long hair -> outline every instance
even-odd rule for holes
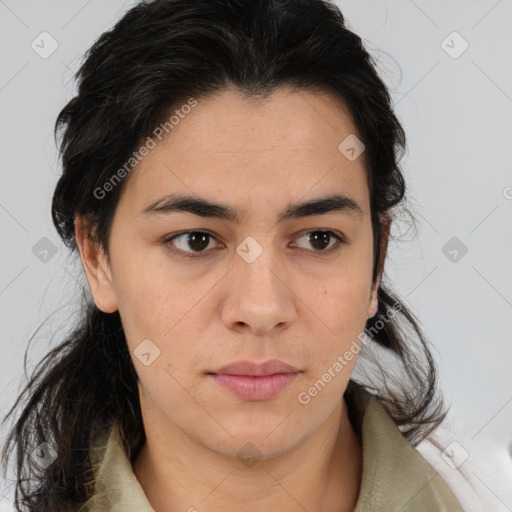
[[[130,160],[148,137],[155,137],[155,129],[165,124],[176,107],[233,86],[247,96],[265,97],[280,87],[330,93],[347,107],[365,147],[364,159],[369,189],[373,238],[373,280],[383,271],[385,256],[380,245],[405,198],[405,185],[399,162],[405,151],[406,139],[402,126],[393,112],[390,95],[360,37],[349,30],[338,7],[326,0],[157,0],[137,3],[110,30],[102,34],[87,52],[76,77],[78,92],[57,115],[54,132],[63,171],[54,191],[51,213],[55,227],[69,250],[77,252],[74,223],[77,214],[88,220],[89,237],[101,244],[108,256],[109,230],[127,175],[105,195],[102,188]],[[105,314],[90,300],[84,302],[82,317],[70,334],[39,363],[4,421],[23,403],[23,407],[11,429],[2,454],[5,469],[16,446],[15,468],[17,477],[15,499],[17,511],[75,511],[90,498],[94,485],[89,451],[95,435],[118,421],[125,451],[133,462],[145,440],[136,376],[118,312]],[[378,288],[378,313],[366,322],[367,340],[360,358],[371,362],[371,354],[380,351],[391,356],[401,374],[399,378],[386,367],[376,366],[382,382],[352,378],[344,395],[353,398],[362,388],[376,394],[406,438],[415,445],[440,423],[446,414],[437,386],[436,368],[419,322],[382,278]],[[36,448],[55,460],[44,468],[33,455]]]

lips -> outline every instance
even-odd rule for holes
[[[247,401],[264,401],[272,399],[280,393],[292,383],[297,378],[301,371],[295,367],[280,360],[275,359],[261,363],[257,363],[249,361],[241,361],[230,364],[214,372],[210,372],[209,375],[220,387],[241,399]]]
[[[250,376],[256,377],[267,376],[277,374],[284,374],[299,373],[300,370],[293,366],[277,359],[273,359],[262,363],[257,363],[249,361],[240,361],[230,364],[210,373],[221,375],[227,375]]]

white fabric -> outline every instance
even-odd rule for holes
[[[484,430],[476,435],[459,419],[455,420],[449,413],[444,422],[427,438],[420,443],[416,448],[436,471],[440,474],[457,498],[466,512],[512,512],[512,459],[506,448],[501,446],[489,439]]]

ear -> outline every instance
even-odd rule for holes
[[[75,235],[82,263],[86,276],[95,304],[100,310],[106,313],[111,313],[117,311],[117,302],[112,283],[112,279],[109,265],[106,257],[100,244],[91,240],[87,229],[87,221],[82,217],[77,215],[74,222],[75,228]]]
[[[372,289],[367,315],[367,319],[371,318],[377,313],[378,307],[378,288],[380,284],[380,276],[379,276],[376,281],[375,285]]]
[[[377,313],[378,307],[378,290],[381,281],[388,244],[391,224],[391,219],[385,215],[382,219],[382,235],[380,245],[380,260],[378,263],[378,273],[375,284],[372,288],[368,310],[367,318],[372,318]]]

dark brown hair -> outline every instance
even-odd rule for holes
[[[115,174],[174,108],[192,98],[200,99],[228,87],[235,87],[248,97],[265,97],[279,87],[331,93],[347,107],[365,148],[364,154],[370,197],[374,251],[373,280],[384,270],[383,240],[396,213],[405,200],[405,183],[398,163],[405,150],[405,134],[392,108],[389,92],[377,72],[374,60],[364,47],[361,38],[348,29],[339,8],[325,0],[156,0],[137,4],[93,44],[76,76],[79,91],[58,114],[54,135],[62,134],[59,148],[63,171],[53,195],[52,216],[56,229],[67,246],[76,253],[74,219],[78,214],[89,220],[90,235],[108,252],[109,229],[126,177],[102,198],[95,192]],[[120,422],[123,442],[132,462],[145,442],[137,385],[137,375],[129,353],[118,312],[103,314],[85,294],[83,317],[68,337],[42,359],[7,417],[24,401],[24,406],[12,428],[2,454],[5,468],[12,450],[16,446],[16,506],[19,511],[76,511],[93,493],[89,448],[95,433],[110,428],[114,420]],[[383,350],[394,357],[403,373],[398,380],[388,369],[379,369],[384,377],[380,385],[351,380],[345,396],[355,396],[362,387],[377,395],[407,439],[414,445],[439,424],[445,414],[437,387],[435,364],[417,320],[382,279],[378,292],[378,312],[365,325],[370,341],[364,351]],[[57,460],[44,470],[30,457],[35,447],[46,441],[57,452]]]

